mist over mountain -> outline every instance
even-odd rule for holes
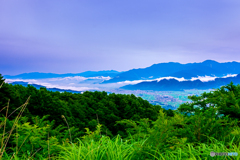
[[[189,81],[191,80],[185,81],[179,81],[175,79],[168,79],[170,80],[165,79],[158,81],[146,82],[142,82],[135,85],[128,85],[121,87],[122,89],[133,90],[144,90],[163,91],[181,91],[191,89],[197,89],[202,90],[209,89],[218,88],[221,86],[229,84],[231,82],[233,82],[235,84],[240,84],[240,75],[239,73],[236,77],[218,78],[214,79],[216,80],[205,82],[203,82],[199,80]]]
[[[234,62],[219,63],[215,61],[211,60],[207,60],[200,63],[194,63],[182,64],[174,62],[164,63],[155,64],[151,66],[146,68],[134,69],[124,72],[120,72],[112,70],[104,71],[88,71],[76,74],[70,73],[65,74],[45,73],[34,72],[30,73],[25,73],[13,76],[7,75],[3,76],[10,82],[14,81],[18,81],[17,84],[28,85],[24,82],[28,82],[38,88],[42,87],[46,87],[53,90],[58,91],[65,91],[69,89],[69,91],[73,91],[94,90],[107,90],[117,88],[132,90],[144,90],[167,91],[178,91],[188,89],[208,89],[217,88],[222,85],[226,85],[232,81],[235,83],[239,83],[239,75],[236,77],[232,77],[224,78],[222,77],[230,74],[234,74],[236,75],[240,73],[240,63]],[[202,78],[205,81],[209,81],[209,82],[203,82]],[[215,80],[211,81],[208,80]]]
[[[29,85],[34,86],[36,89],[45,88],[50,91],[56,92],[55,91],[63,92],[67,91],[66,92],[76,93],[80,93],[83,91],[76,91],[68,89],[64,89],[54,88],[46,88],[46,86],[35,84],[30,84],[27,82],[20,81],[16,81],[16,82],[9,83],[9,84],[16,85],[21,85],[25,87],[27,87]]]
[[[182,64],[175,62],[163,63],[155,64],[149,67],[145,68],[134,69],[124,72],[118,74],[114,77],[109,80],[106,80],[102,83],[114,83],[128,80],[133,81],[131,80],[136,80],[153,79],[161,77],[172,77],[190,79],[193,77],[204,76],[215,76],[220,77],[225,76],[228,74],[239,74],[240,72],[240,63],[234,61],[232,62],[221,63],[211,60],[207,60],[200,63],[192,63]]]
[[[99,76],[108,77],[113,77],[122,72],[120,72],[113,70],[109,70],[105,71],[88,71],[80,73],[73,74],[73,73],[60,74],[50,73],[41,73],[37,72],[25,73],[17,75],[12,76],[10,75],[4,75],[4,78],[9,79],[37,79],[54,78],[72,77],[76,76],[89,77],[95,77]]]

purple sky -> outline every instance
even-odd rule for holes
[[[147,1],[131,0],[39,0],[0,0],[0,73],[4,75],[12,75],[29,72],[75,73],[78,73],[89,70],[112,70],[125,71],[134,68],[144,68],[156,63],[167,62],[175,62],[186,63],[201,62],[207,59],[215,60],[219,62],[234,61],[240,61],[240,0],[234,0],[149,0]]]

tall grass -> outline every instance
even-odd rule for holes
[[[240,153],[240,148],[236,145],[231,142],[229,143],[229,147],[226,147],[224,142],[220,142],[212,138],[209,144],[187,144],[180,148],[169,148],[165,153],[161,153],[156,150],[152,149],[150,146],[148,150],[142,150],[142,146],[143,147],[147,138],[142,140],[128,139],[130,140],[125,141],[119,136],[114,137],[116,138],[111,139],[107,136],[102,136],[97,140],[92,139],[84,140],[88,138],[78,139],[78,143],[75,144],[70,142],[65,145],[59,145],[62,149],[58,156],[51,157],[43,157],[39,159],[45,160],[49,159],[70,160],[144,160],[148,159],[163,160],[175,160],[186,159],[190,160],[207,159],[235,159],[239,160],[240,158],[239,156],[235,157],[222,157],[220,156],[210,157],[210,152],[235,152]],[[10,160],[12,159],[17,160],[34,159],[34,154],[30,155],[27,153],[19,157],[18,157],[17,153],[11,156],[7,155],[6,150],[1,150],[1,159],[4,154],[4,160]],[[150,156],[145,157],[142,155],[146,155],[146,154]],[[5,146],[6,146],[7,141],[5,140]]]
[[[71,159],[74,160],[84,160],[82,159],[91,160],[122,160],[131,159],[133,155],[134,151],[133,144],[129,144],[127,141],[123,142],[118,135],[115,139],[112,140],[108,137],[104,136],[98,141],[90,140],[92,141],[88,143],[84,143],[79,139],[78,138],[79,141],[77,145],[67,147],[63,147],[63,150],[58,158],[60,159],[67,160]]]
[[[0,125],[0,130],[3,126],[3,133],[1,139],[0,157],[0,159],[2,159],[3,155],[5,152],[6,151],[6,147],[13,131],[15,129],[16,125],[21,117],[29,101],[30,97],[31,96],[29,96],[25,103],[19,107],[15,110],[8,116],[8,112],[10,100],[8,100],[8,102],[7,106],[2,109],[1,110],[0,112],[4,110],[5,108],[7,109],[6,112],[4,123],[3,121]],[[20,112],[19,113],[15,119],[14,123],[10,131],[6,132],[5,130],[6,128],[6,124],[7,120],[16,110],[20,109],[21,108]],[[16,157],[18,152],[21,148],[20,146],[19,150],[16,150],[16,155],[15,152],[11,158],[12,159],[15,155]],[[18,149],[18,144],[16,144],[16,149]],[[0,87],[1,88],[4,82],[3,82]]]
[[[78,144],[73,146],[69,145],[69,147],[63,147],[63,150],[57,159],[68,160],[72,159],[73,160],[135,160],[146,159],[146,157],[141,157],[141,155],[137,153],[140,150],[141,153],[141,146],[143,146],[145,140],[139,141],[131,141],[131,140],[123,142],[123,140],[118,136],[112,140],[107,137],[103,137],[98,141],[93,140],[88,143],[83,143],[80,139]],[[235,157],[227,156],[229,157],[223,156],[219,156],[211,157],[209,153],[213,151],[216,152],[235,152],[240,153],[240,148],[232,144],[229,149],[221,143],[216,140],[212,138],[213,143],[207,144],[199,144],[196,146],[192,144],[186,144],[183,148],[171,149],[171,148],[164,153],[161,153],[155,150],[151,149],[148,151],[142,151],[149,155],[150,155],[151,159],[160,160],[175,160],[186,159],[191,160],[206,159],[234,159],[239,160],[240,156]],[[149,152],[152,151],[156,153],[156,155]]]

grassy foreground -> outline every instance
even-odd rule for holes
[[[144,157],[138,157],[138,152],[143,145],[145,141],[133,141],[135,140],[124,141],[117,136],[116,138],[111,140],[107,137],[101,137],[99,141],[92,140],[91,142],[84,144],[80,139],[78,144],[74,144],[68,143],[66,147],[61,146],[62,150],[60,152],[58,156],[53,157],[49,155],[48,157],[41,157],[41,155],[38,155],[38,158],[34,158],[34,154],[31,156],[29,152],[21,156],[15,155],[17,154],[12,155],[8,155],[4,152],[2,159],[10,160],[11,159],[17,160],[38,159],[46,160],[50,159],[75,160],[132,160],[145,159]],[[240,156],[235,157],[227,156],[229,157],[224,156],[222,157],[220,156],[210,157],[210,151],[221,152],[235,152],[240,153],[240,149],[237,146],[233,145],[228,148],[219,142],[215,141],[215,144],[205,145],[207,144],[200,144],[194,147],[192,144],[188,144],[182,148],[174,149],[170,149],[164,153],[161,153],[157,151],[152,151],[156,153],[153,154],[147,151],[146,152],[150,157],[146,159],[166,160],[174,160],[187,159],[191,160],[204,159],[240,159]]]
[[[12,153],[7,153],[8,148],[5,148],[12,133],[14,129],[16,129],[17,123],[21,117],[21,113],[22,113],[27,104],[28,100],[23,106],[22,109],[18,115],[15,120],[15,124],[7,136],[3,136],[1,140],[1,146],[0,159],[7,160],[28,160],[32,159],[51,160],[57,159],[70,160],[139,160],[143,159],[170,160],[189,159],[193,160],[202,159],[240,159],[239,155],[234,157],[228,156],[219,156],[211,157],[209,152],[235,152],[240,153],[240,148],[236,145],[229,143],[228,147],[224,146],[224,142],[219,142],[211,137],[209,144],[200,143],[196,145],[197,144],[187,144],[181,147],[171,147],[163,153],[156,150],[151,149],[150,145],[148,149],[143,150],[143,147],[148,138],[139,139],[131,138],[127,140],[123,140],[120,136],[116,136],[115,138],[111,139],[107,136],[101,136],[101,125],[99,124],[94,132],[87,131],[87,136],[82,137],[83,141],[79,139],[77,143],[71,143],[68,138],[62,145],[58,145],[59,149],[56,155],[49,155],[51,149],[57,146],[51,146],[48,139],[47,149],[45,156],[38,154],[38,150],[33,152],[29,150],[25,154],[19,155],[17,154],[21,149],[22,143],[20,147],[16,142],[16,151]],[[7,119],[7,115],[6,114],[5,121],[1,123],[1,127],[5,128],[5,126]],[[147,157],[142,157],[141,154],[144,152]],[[69,131],[69,136],[71,139],[71,134]]]
[[[90,139],[88,143],[83,143],[79,138],[78,140],[79,142],[74,144],[74,143],[67,142],[65,145],[59,146],[61,149],[58,156],[54,156],[48,155],[47,157],[43,157],[39,154],[37,158],[33,157],[37,154],[37,151],[31,155],[29,151],[24,155],[18,156],[14,151],[13,155],[7,154],[4,149],[1,153],[2,159],[7,160],[13,159],[16,160],[39,159],[46,160],[50,159],[75,160],[136,160],[145,159],[145,157],[138,157],[140,151],[144,144],[146,140],[140,140],[140,141],[132,139],[125,141],[118,136],[111,140],[108,136],[103,136],[97,141]],[[210,144],[198,144],[197,146],[193,146],[193,144],[188,144],[180,148],[173,149],[171,148],[164,153],[159,152],[155,150],[144,151],[150,156],[146,159],[167,160],[192,159],[190,160],[205,159],[240,159],[239,155],[236,157],[227,156],[220,156],[210,157],[210,151],[219,152],[235,152],[240,153],[240,148],[235,145],[231,145],[227,148],[224,144],[213,139]],[[92,137],[95,134],[97,134],[100,128],[100,125],[98,125],[98,129],[90,135],[88,135],[88,138]],[[51,145],[49,145],[47,149],[51,150]],[[3,149],[4,144],[0,149]]]

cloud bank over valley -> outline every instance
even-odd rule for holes
[[[172,77],[163,77],[154,79],[144,80],[140,80],[126,81],[113,83],[101,84],[104,80],[108,80],[112,78],[110,77],[99,76],[95,77],[87,77],[75,76],[73,77],[54,78],[36,79],[5,79],[7,80],[5,82],[9,83],[16,82],[26,82],[30,84],[35,84],[45,86],[46,88],[50,88],[67,89],[78,91],[96,90],[103,91],[108,91],[113,89],[117,89],[123,86],[131,84],[137,84],[143,82],[161,81],[161,80],[165,79],[169,80],[170,79],[175,79],[179,81],[189,81],[188,79]],[[190,79],[192,81],[199,80],[203,82],[213,81],[217,78],[219,78],[220,77],[213,76],[215,77],[207,76],[197,76],[199,77],[194,77]],[[233,77],[237,76],[237,74],[229,74],[226,76],[220,78],[222,78]]]

